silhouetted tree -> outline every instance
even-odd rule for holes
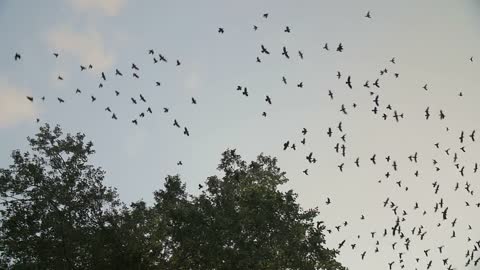
[[[1,202],[0,239],[0,267],[16,269],[226,269],[326,269],[330,270],[345,269],[335,259],[337,251],[325,248],[324,227],[321,222],[314,222],[318,214],[317,209],[303,210],[296,201],[297,195],[291,190],[283,192],[277,188],[288,181],[284,173],[276,166],[276,159],[262,154],[248,165],[233,149],[225,151],[218,167],[223,176],[209,176],[198,195],[189,195],[178,175],[166,177],[163,190],[154,191],[154,202],[151,207],[141,200],[127,207],[118,200],[115,190],[103,186],[104,171],[87,163],[88,156],[94,153],[91,142],[84,144],[84,134],[63,136],[59,127],[52,129],[47,125],[33,138],[28,138],[33,151],[21,154],[18,150],[12,152],[13,164],[9,169],[0,169],[0,198]]]

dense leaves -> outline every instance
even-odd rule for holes
[[[118,200],[116,191],[103,185],[104,171],[88,164],[88,156],[94,153],[91,142],[85,143],[83,134],[64,136],[58,127],[52,129],[46,124],[34,138],[29,138],[32,151],[26,153],[12,152],[13,164],[9,168],[0,170],[1,225],[0,230],[0,267],[18,269],[344,269],[335,259],[337,252],[324,247],[323,223],[314,221],[318,214],[316,209],[303,210],[296,202],[297,195],[292,191],[280,192],[278,186],[288,181],[276,164],[276,159],[262,155],[248,165],[233,149],[225,151],[218,169],[224,177],[213,176],[208,178],[198,195],[187,195],[185,185],[178,176],[167,176],[163,189],[154,192],[154,202],[151,207],[141,200],[127,207]]]

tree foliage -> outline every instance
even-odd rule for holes
[[[59,127],[51,128],[46,124],[34,138],[28,138],[32,152],[21,153],[18,149],[12,153],[13,164],[7,169],[0,169],[0,215],[0,259],[4,268],[19,269],[247,269],[345,269],[335,259],[337,251],[325,248],[324,227],[321,222],[314,222],[318,214],[317,209],[303,210],[296,201],[297,195],[291,190],[283,192],[277,188],[288,181],[284,173],[278,168],[276,159],[262,154],[248,165],[234,150],[225,150],[218,168],[223,176],[210,176],[198,194],[187,194],[185,185],[178,175],[166,177],[163,189],[154,192],[154,203],[150,206],[142,201],[135,202],[128,207],[120,202],[114,189],[102,185],[105,173],[102,169],[88,164],[88,157],[94,153],[92,142],[84,143],[84,134],[64,135]]]

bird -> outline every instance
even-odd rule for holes
[[[183,133],[187,136],[189,136],[189,132],[187,128],[185,126],[184,128],[184,132]]]
[[[323,45],[323,49],[328,51],[329,50],[328,43],[325,43],[324,47]]]
[[[423,87],[424,90],[427,91],[428,91],[428,86],[426,83]]]
[[[161,54],[159,52],[159,61],[168,62],[166,58]]]
[[[268,18],[269,14],[268,13],[264,13],[263,16],[265,19]]]
[[[288,60],[290,58],[287,50],[285,46],[283,46],[282,53],[282,55],[286,57]]]
[[[131,101],[135,104],[137,104],[137,102],[132,96]]]
[[[302,51],[298,51],[299,56],[302,60],[304,56],[303,57],[303,52]]]
[[[261,45],[261,53],[267,54],[267,55],[271,53],[265,48],[265,47],[262,43]]]
[[[56,57],[54,58],[58,58],[59,56],[59,54],[58,53],[54,53],[52,54]]]
[[[80,65],[80,71],[82,71],[86,70],[86,67],[82,65]]]
[[[328,94],[331,100],[333,100],[333,94],[331,90],[330,91],[329,89]]]
[[[339,44],[336,50],[338,52],[342,52],[343,51],[343,47],[342,43],[339,43]]]
[[[116,90],[115,91],[115,95],[118,96],[120,95],[120,92]]]
[[[131,121],[133,124],[138,125],[138,123],[137,119],[135,119]]]
[[[285,76],[282,76],[282,82],[285,84],[287,84],[287,81]]]
[[[177,164],[179,166],[183,165],[182,161],[178,161]]]
[[[289,146],[290,142],[288,141],[284,143],[283,146],[283,150],[285,151]]]
[[[259,30],[258,29],[258,26],[257,25],[253,25],[254,32],[255,31]]]
[[[351,80],[351,76],[348,76],[346,83],[350,89],[352,89]]]
[[[106,77],[104,72],[101,72],[101,78],[105,81],[106,81]]]
[[[196,99],[192,97],[191,100],[192,104],[197,104],[197,103]]]
[[[267,94],[265,101],[269,104],[271,105],[272,104],[271,99]]]
[[[21,55],[19,53],[15,53],[14,58],[15,61],[21,60]]]
[[[123,74],[117,69],[116,68],[115,75],[119,76],[123,76]]]
[[[286,26],[284,32],[289,33],[291,32],[289,31],[291,31],[289,26]]]
[[[59,75],[57,78],[59,80],[63,80],[63,77]]]
[[[34,98],[30,96],[25,97],[30,101],[33,102]]]
[[[308,176],[308,169],[305,169],[303,172],[304,174]]]
[[[365,16],[367,18],[371,18],[371,15],[369,10]]]
[[[218,33],[223,34],[224,34],[224,28],[220,27],[219,29],[218,27]]]
[[[81,94],[81,90],[77,88],[75,92],[77,94]]]
[[[60,98],[58,98],[56,99],[60,102],[58,103],[64,103],[65,102],[64,99]]]
[[[91,98],[91,102],[95,102],[96,100],[96,99],[92,94]]]
[[[111,112],[111,111],[110,107],[106,107],[105,110],[106,111]]]
[[[112,119],[117,120],[117,117],[115,113],[112,114]]]
[[[182,63],[178,60],[176,60],[176,66],[180,66],[181,64]]]
[[[151,115],[153,113],[151,108],[149,106],[147,109],[147,113],[148,111]]]
[[[178,128],[180,128],[180,126],[175,118],[174,121],[173,125],[177,127]]]
[[[139,94],[140,99],[144,102],[146,102],[146,100],[142,94]]]
[[[301,82],[297,84],[298,89],[299,88],[303,88],[303,82]]]

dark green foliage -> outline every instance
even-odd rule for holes
[[[127,207],[120,203],[114,190],[101,185],[105,172],[88,164],[86,159],[94,152],[91,143],[84,143],[82,134],[64,136],[58,126],[52,130],[47,124],[34,139],[29,139],[33,153],[12,152],[13,163],[10,168],[0,170],[0,197],[2,201],[0,225],[0,267],[16,269],[302,269],[345,269],[334,259],[337,252],[324,247],[324,226],[314,220],[319,212],[315,209],[303,210],[296,202],[297,195],[292,191],[284,192],[278,191],[278,186],[288,181],[276,164],[276,159],[262,155],[248,165],[234,150],[226,150],[218,168],[224,177],[211,176],[199,195],[186,194],[185,185],[178,176],[167,176],[163,190],[154,191],[154,202],[151,207],[140,201]]]

